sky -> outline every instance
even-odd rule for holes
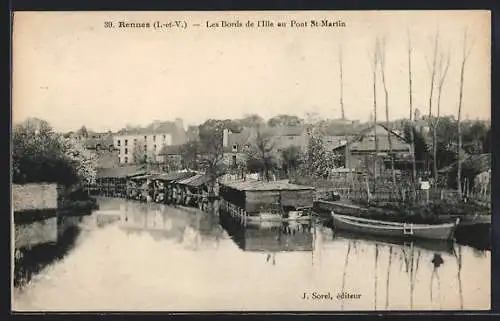
[[[457,116],[460,70],[465,30],[470,51],[465,68],[462,117],[472,119],[490,119],[491,110],[490,93],[491,46],[490,14],[486,11],[315,11],[298,12],[16,12],[13,20],[13,66],[12,115],[14,124],[28,117],[43,118],[59,131],[75,130],[82,126],[98,131],[117,130],[127,125],[146,125],[155,120],[172,120],[180,116],[186,124],[198,124],[209,118],[239,118],[247,114],[258,114],[266,119],[278,114],[290,114],[304,117],[306,113],[318,113],[321,117],[340,118],[339,52],[342,51],[343,71],[343,97],[346,118],[367,121],[373,112],[373,87],[372,62],[376,37],[386,38],[385,69],[390,119],[409,117],[408,34],[412,40],[413,104],[423,115],[428,113],[430,81],[434,35],[439,31],[440,53],[449,54],[450,63],[442,94],[441,114]],[[219,22],[223,20],[242,22],[264,20],[288,22],[286,27],[246,28],[207,28],[207,22]],[[153,22],[157,20],[163,22],[179,20],[187,23],[186,29],[118,28],[119,22]],[[290,20],[307,21],[318,20],[343,21],[345,27],[290,27]],[[379,119],[385,119],[385,105],[379,67],[377,73],[377,111]],[[115,28],[104,28],[104,21],[113,21]]]

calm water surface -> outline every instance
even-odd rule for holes
[[[376,239],[361,238],[339,233],[320,223],[308,224],[253,226],[246,227],[223,215],[206,214],[193,209],[175,208],[157,204],[146,204],[118,199],[101,198],[100,210],[87,217],[80,223],[78,236],[73,239],[71,249],[43,268],[27,284],[14,290],[13,309],[18,310],[243,310],[368,310],[490,309],[490,252],[456,244],[429,242],[402,243]],[[358,298],[340,299],[340,293],[354,295]],[[323,299],[315,299],[315,294],[326,294]]]

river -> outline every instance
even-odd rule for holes
[[[208,214],[192,209],[170,207],[160,204],[147,204],[121,199],[99,198],[100,210],[82,219],[75,234],[62,240],[64,249],[56,252],[23,286],[15,286],[13,293],[13,309],[19,311],[225,311],[345,310],[473,310],[490,308],[490,251],[482,251],[465,245],[429,242],[404,243],[355,237],[339,233],[322,223],[245,227],[224,215]]]

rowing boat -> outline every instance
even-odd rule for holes
[[[369,219],[337,214],[332,211],[333,222],[336,229],[367,234],[392,237],[417,238],[429,239],[446,240],[452,239],[456,228],[459,222],[458,218],[455,223],[433,224],[418,224],[394,222]]]

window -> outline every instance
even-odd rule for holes
[[[128,153],[128,148],[125,148],[124,153],[126,156]]]
[[[144,145],[144,151],[148,150],[147,149],[147,145]]]
[[[144,136],[144,140],[147,141],[147,136]]]
[[[124,141],[124,146],[127,146],[128,145],[128,141],[126,138]]]
[[[124,163],[128,163],[128,158],[126,155],[124,158]]]
[[[117,146],[120,147],[121,145],[121,141],[119,140],[117,140]]]
[[[166,140],[166,135],[165,134],[161,135],[163,136],[163,140]]]
[[[154,134],[153,139],[153,141],[156,141],[156,136]]]
[[[134,143],[135,146],[137,142],[137,141],[136,137],[133,141]]]
[[[235,154],[234,156],[233,154],[232,159],[233,166],[237,166],[236,165],[237,158]]]
[[[288,136],[288,137],[289,140],[293,140],[295,138],[292,136]]]
[[[232,147],[232,151],[235,152],[239,151],[238,150],[237,145],[233,145]]]
[[[147,155],[144,155],[144,161],[147,162]]]

